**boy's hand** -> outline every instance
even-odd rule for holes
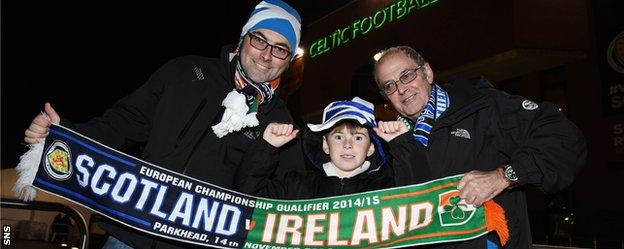
[[[263,135],[263,139],[273,146],[278,148],[282,146],[290,141],[296,137],[299,131],[300,130],[292,130],[294,129],[292,124],[270,123],[266,128]]]
[[[375,127],[374,130],[379,137],[380,137],[387,142],[388,142],[400,135],[408,131],[405,125],[402,121],[379,121],[378,123],[378,127]]]

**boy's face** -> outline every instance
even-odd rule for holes
[[[344,124],[333,129],[333,130],[323,137],[323,151],[330,156],[331,160],[339,174],[343,176],[352,171],[362,166],[366,158],[374,153],[374,146],[371,142],[367,129],[362,127],[355,127],[354,129],[350,129]]]

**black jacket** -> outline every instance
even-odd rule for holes
[[[234,175],[244,153],[270,122],[293,122],[285,104],[276,96],[269,102],[260,106],[257,115],[260,125],[229,134],[219,140],[210,128],[219,122],[224,109],[220,104],[228,93],[234,89],[234,80],[235,64],[228,56],[228,50],[224,49],[220,59],[191,56],[179,57],[168,62],[155,72],[144,85],[120,100],[100,117],[95,118],[84,124],[72,124],[62,119],[62,124],[113,148],[119,149],[133,143],[141,143],[145,145],[141,155],[141,159],[197,179],[226,188],[233,189]],[[162,239],[140,233],[140,232],[112,223],[101,223],[102,227],[109,233],[131,246],[138,248],[176,248],[164,243]],[[275,173],[279,175],[303,165],[303,155],[297,143],[282,149],[279,154],[280,164]],[[177,245],[186,249],[188,245]]]
[[[290,171],[283,177],[272,177],[278,161],[277,149],[263,139],[258,139],[245,155],[237,176],[238,189],[242,192],[257,196],[279,199],[308,199],[350,194],[393,187],[397,185],[406,185],[411,182],[423,182],[430,177],[429,169],[426,165],[426,159],[423,146],[412,143],[410,134],[403,134],[389,142],[391,167],[387,164],[381,166],[371,157],[367,158],[371,163],[369,170],[349,178],[341,178],[334,176],[327,176],[321,168],[315,168],[302,172]],[[320,145],[316,148],[322,153]],[[315,141],[320,144],[321,139]]]
[[[486,79],[480,77],[468,79],[457,79],[441,85],[449,94],[450,106],[434,124],[427,149],[427,155],[433,178],[437,178],[464,173],[474,170],[488,171],[506,163],[510,164],[517,173],[519,180],[515,188],[503,191],[500,195],[494,198],[506,211],[510,233],[510,238],[505,248],[530,248],[532,243],[531,239],[525,192],[526,185],[538,186],[544,193],[553,193],[561,190],[571,184],[576,175],[584,165],[587,151],[585,141],[579,129],[550,103],[533,103],[521,97],[509,95],[493,88]],[[471,241],[432,246],[436,248],[486,248],[485,236]]]

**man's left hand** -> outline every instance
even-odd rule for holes
[[[401,135],[402,134],[407,132],[407,127],[406,127],[404,122],[400,121],[379,121],[378,126],[373,128],[373,129],[379,137],[381,137],[384,141],[389,142],[393,139]]]
[[[475,170],[469,172],[464,175],[458,184],[458,188],[460,192],[460,198],[464,199],[467,204],[471,204],[477,207],[482,205],[485,202],[492,199],[510,186],[510,182],[505,178],[501,169],[497,169],[490,171],[479,171]]]

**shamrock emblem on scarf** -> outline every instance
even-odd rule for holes
[[[454,196],[450,198],[449,199],[449,203],[443,207],[443,209],[445,213],[450,212],[453,219],[464,219],[465,217],[465,213],[462,208],[466,208],[466,204],[460,204],[460,197],[458,196]]]

